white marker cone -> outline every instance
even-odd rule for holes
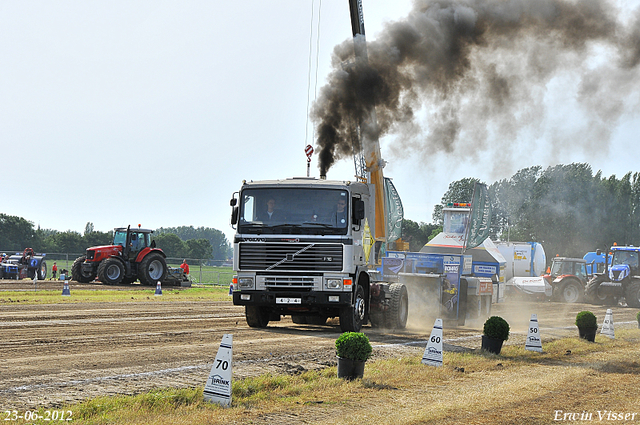
[[[615,338],[614,321],[613,323],[612,311],[611,309],[607,309],[605,317],[604,322],[601,329],[601,334],[613,339]]]
[[[69,286],[68,281],[65,280],[63,287],[62,296],[70,296],[70,290]]]
[[[208,379],[203,392],[204,398],[206,401],[218,404],[224,407],[230,407],[232,398],[232,334],[224,334]]]
[[[542,352],[541,338],[539,331],[539,327],[536,314],[532,314],[530,320],[528,332],[527,337],[525,344],[525,349],[531,351]]]
[[[428,342],[422,358],[422,363],[426,365],[437,366],[442,366],[443,362],[443,346],[442,337],[443,333],[442,326],[442,319],[436,319]]]
[[[154,295],[159,296],[163,295],[162,294],[161,283],[159,280],[157,283],[156,290]]]

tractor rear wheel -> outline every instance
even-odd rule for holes
[[[583,298],[584,293],[584,289],[580,283],[574,279],[570,279],[563,283],[561,285],[559,289],[560,300],[567,303],[574,303],[581,302]]]
[[[77,258],[74,262],[72,266],[72,280],[82,283],[88,283],[95,279],[96,275],[95,271],[87,273],[83,272],[82,264],[86,261],[86,256],[82,256]]]
[[[388,312],[385,315],[385,324],[388,329],[404,329],[406,326],[408,315],[408,292],[406,286],[400,283],[392,283],[390,287],[391,298]]]
[[[145,285],[155,285],[159,281],[163,281],[167,274],[167,267],[165,259],[162,255],[155,253],[148,253],[140,264],[139,275],[138,277],[141,283]]]
[[[37,271],[37,275],[39,280],[45,280],[47,275],[47,265],[45,260],[43,259],[40,264],[40,266],[38,270]]]
[[[101,262],[98,268],[97,274],[99,279],[103,284],[112,285],[116,285],[120,283],[123,279],[124,275],[124,266],[121,261],[116,258],[107,258]]]
[[[640,281],[634,281],[628,285],[625,291],[625,298],[628,306],[635,308],[640,308]]]

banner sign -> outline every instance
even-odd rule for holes
[[[467,249],[475,248],[483,243],[485,239],[489,236],[491,220],[491,203],[488,194],[488,190],[486,184],[476,183],[472,203],[472,208],[470,220],[470,227],[466,245]]]
[[[387,214],[387,241],[390,242],[394,241],[400,238],[401,236],[403,216],[403,206],[399,195],[395,187],[390,179],[385,177],[384,180],[385,191],[384,189]]]

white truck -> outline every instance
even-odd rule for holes
[[[375,226],[376,218],[374,185],[360,182],[338,181],[310,178],[292,178],[283,180],[243,182],[241,189],[231,198],[232,224],[237,228],[234,240],[234,266],[233,301],[235,305],[244,305],[247,324],[252,327],[265,328],[270,321],[279,321],[282,316],[290,315],[295,323],[324,324],[328,318],[339,317],[342,331],[359,331],[363,325],[370,321],[372,325],[393,328],[405,328],[408,315],[408,293],[404,284],[384,282],[374,266],[376,262]]]

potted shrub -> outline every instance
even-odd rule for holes
[[[485,321],[483,329],[482,342],[482,349],[498,355],[501,350],[503,342],[508,339],[510,327],[506,320],[498,316],[492,316]]]
[[[591,342],[595,342],[595,336],[598,328],[596,316],[590,311],[582,311],[577,314],[575,323],[578,328],[580,337],[587,340]]]
[[[335,343],[338,360],[338,377],[348,379],[362,378],[364,373],[364,366],[366,361],[371,356],[372,348],[368,338],[365,334],[358,332],[345,332],[337,339]]]

